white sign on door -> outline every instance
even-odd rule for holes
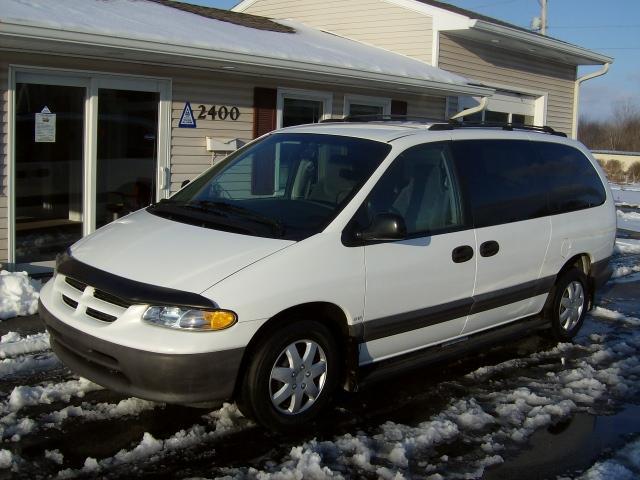
[[[56,114],[52,113],[46,105],[40,113],[35,113],[35,143],[55,143],[56,139]]]

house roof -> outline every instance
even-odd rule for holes
[[[285,25],[276,22],[266,17],[248,14],[238,13],[233,11],[191,4],[173,0],[148,0],[156,3],[187,12],[202,16],[206,18],[227,22],[238,25],[255,29],[284,33],[295,33],[294,29]]]
[[[416,93],[465,94],[487,94],[493,90],[472,85],[464,78],[414,59],[318,30],[290,21],[275,21],[261,17],[159,0],[66,0],[59,2],[44,2],[40,0],[3,0],[0,12],[0,40],[5,48],[121,59],[184,66],[193,66],[225,70],[254,75],[265,75],[308,80],[325,83],[331,78],[334,83],[365,86],[364,82]]]

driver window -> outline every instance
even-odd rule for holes
[[[370,220],[380,213],[393,213],[402,216],[405,222],[409,236],[425,236],[449,230],[464,225],[463,215],[458,186],[452,169],[449,151],[447,143],[434,143],[413,147],[400,154],[381,178],[368,197],[367,206],[367,213]]]

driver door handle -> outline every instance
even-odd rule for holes
[[[468,261],[472,259],[474,254],[474,251],[472,247],[467,245],[463,245],[456,248],[452,251],[452,259],[454,263],[462,263]]]

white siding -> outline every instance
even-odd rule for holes
[[[524,89],[524,94],[528,90],[540,91],[548,93],[547,115],[546,123],[555,129],[571,134],[573,107],[573,100],[576,71],[575,66],[558,63],[532,56],[514,52],[441,33],[439,51],[439,67],[489,85],[502,84]]]
[[[258,0],[244,12],[279,19],[294,19],[316,28],[326,30],[391,51],[416,58],[431,64],[432,42],[432,18],[424,15],[381,0]]]

